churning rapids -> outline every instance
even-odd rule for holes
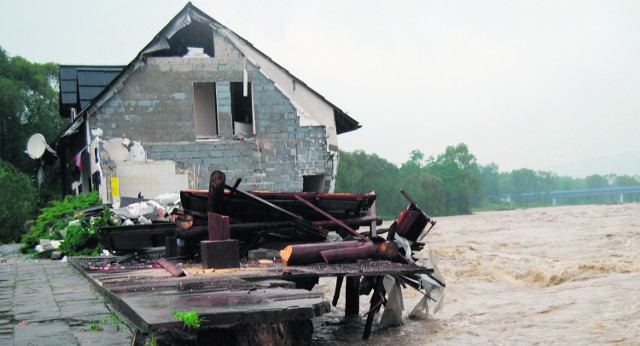
[[[447,285],[444,309],[425,320],[411,320],[407,316],[421,296],[410,288],[403,289],[405,311],[401,327],[378,330],[375,323],[369,341],[361,341],[364,321],[344,322],[344,291],[337,308],[315,321],[314,345],[422,345],[426,344],[449,345],[535,345],[558,344],[588,345],[593,344],[640,345],[640,203],[616,205],[591,205],[539,208],[477,213],[473,215],[436,218],[438,223],[426,238],[437,259]],[[313,291],[323,292],[327,300],[332,298],[335,279],[322,279]],[[369,307],[368,297],[361,297],[360,313],[365,314]],[[429,256],[426,246],[420,255]]]

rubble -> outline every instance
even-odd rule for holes
[[[436,223],[402,190],[409,204],[388,230],[377,230],[382,221],[375,214],[376,194],[281,193],[258,191],[242,191],[239,180],[232,186],[227,185],[224,173],[217,171],[212,173],[209,191],[181,191],[177,202],[175,194],[152,200],[139,201],[113,210],[118,225],[98,227],[100,242],[108,252],[103,264],[97,265],[73,259],[73,263],[121,306],[128,306],[125,311],[134,311],[140,328],[148,333],[172,324],[150,313],[160,313],[164,308],[138,295],[144,292],[172,292],[176,304],[194,304],[208,313],[202,327],[215,335],[221,324],[235,328],[249,320],[264,307],[275,308],[266,302],[281,291],[272,291],[274,283],[285,282],[294,286],[278,303],[281,309],[291,309],[294,305],[303,311],[313,311],[306,319],[323,313],[315,297],[311,305],[299,303],[321,276],[337,277],[333,305],[338,301],[343,282],[346,277],[346,316],[359,314],[359,295],[372,295],[362,338],[367,339],[371,331],[375,315],[384,308],[379,328],[399,325],[404,311],[401,290],[406,287],[418,290],[425,298],[411,311],[411,316],[427,316],[430,301],[436,302],[432,310],[440,309],[445,285],[432,255],[426,266],[417,264],[413,256],[425,246],[421,241]],[[270,282],[263,300],[253,302],[250,308],[244,308],[242,322],[230,322],[221,311],[241,309],[242,304],[226,305],[238,289],[254,295],[265,286],[255,284],[260,281]],[[196,297],[195,293],[217,292],[215,300]],[[266,319],[268,323],[286,321],[274,315]],[[118,261],[118,256],[137,253],[127,261]],[[158,265],[166,270],[167,277],[157,271]],[[299,320],[291,314],[289,323]],[[361,226],[368,227],[369,231],[358,231]],[[122,271],[135,274],[119,275]]]

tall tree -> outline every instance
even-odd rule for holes
[[[428,173],[425,156],[419,149],[411,151],[409,160],[402,164],[400,170],[400,187],[407,191],[417,203],[424,210],[433,215],[441,215],[445,213],[443,203],[445,196],[443,180]]]
[[[36,163],[24,153],[26,142],[30,135],[37,132],[43,134],[48,141],[52,141],[66,124],[58,113],[58,81],[57,76],[58,66],[53,63],[42,64],[32,63],[21,57],[9,57],[4,49],[0,48],[0,158],[12,164],[21,171],[30,174]]]
[[[0,48],[0,158],[29,176],[33,176],[37,162],[25,154],[25,146],[29,136],[35,133],[42,133],[48,142],[52,142],[64,127],[66,123],[58,114],[58,94],[59,84],[57,75],[58,67],[55,63],[40,64],[30,62],[19,56],[9,57],[4,49]],[[45,170],[45,184],[39,189],[41,206],[50,200],[61,197],[60,188],[60,178],[51,167]]]
[[[336,182],[336,192],[344,192],[359,193],[376,192],[378,196],[377,201],[377,213],[382,216],[388,218],[395,217],[402,207],[399,207],[402,196],[398,193],[399,189],[398,185],[399,175],[398,167],[374,154],[368,154],[361,150],[351,152],[341,152],[341,157]]]
[[[631,176],[627,175],[620,175],[622,176],[617,176],[614,181],[613,185],[619,187],[633,186],[637,186],[640,185],[640,180],[636,177]]]
[[[0,159],[0,200],[0,244],[5,243],[10,243],[19,240],[25,221],[33,217],[37,200],[37,191],[27,175],[17,170],[13,165]]]
[[[491,203],[498,203],[503,194],[500,182],[501,178],[498,165],[494,163],[490,163],[489,165],[479,166],[481,183],[483,191],[482,194],[483,199]]]
[[[463,142],[454,147],[450,146],[446,148],[445,153],[438,155],[436,159],[431,158],[427,166],[427,172],[432,175],[441,179],[443,183],[445,199],[444,200],[444,209],[446,214],[466,214],[471,213],[471,207],[478,204],[481,191],[481,184],[478,164],[475,157]]]
[[[587,188],[593,189],[598,188],[605,188],[609,187],[609,183],[607,179],[603,176],[596,174],[594,175],[586,176],[585,181]]]

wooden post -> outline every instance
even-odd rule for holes
[[[226,240],[230,239],[230,221],[228,216],[217,214],[212,212],[208,212],[208,240]]]
[[[360,284],[360,276],[348,276],[347,279],[345,294],[346,298],[345,307],[345,316],[354,316],[359,315],[359,306]]]
[[[238,268],[240,265],[239,256],[239,245],[237,240],[231,239],[227,240],[208,240],[201,241],[201,255],[202,267],[206,269],[215,268]]]
[[[203,268],[207,269],[212,268],[239,268],[239,245],[238,240],[230,239],[230,226],[229,217],[224,215],[220,215],[212,212],[208,212],[208,228],[209,240],[205,240],[200,242],[201,250],[201,261]]]
[[[373,320],[375,315],[382,305],[384,292],[383,280],[383,276],[375,277],[375,288],[372,295],[370,309],[368,313],[364,331],[362,339],[367,341],[370,335]]]
[[[165,256],[170,258],[178,256],[178,252],[176,240],[178,238],[174,237],[166,237],[165,240]]]
[[[222,201],[224,194],[225,184],[226,180],[226,176],[223,172],[219,171],[214,171],[210,176],[210,182],[207,203],[207,212],[221,213],[222,209]]]
[[[370,224],[370,233],[372,238],[376,238],[377,236],[377,224],[373,219]],[[369,216],[377,217],[376,216],[376,201],[374,200],[370,208],[369,212]],[[394,239],[389,239],[392,240]]]
[[[337,306],[337,302],[338,302],[342,285],[344,277],[344,276],[341,275],[336,277],[336,283],[334,292],[334,296],[332,302],[332,306]]]

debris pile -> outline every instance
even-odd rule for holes
[[[175,287],[181,290],[192,285],[203,285],[204,280],[212,280],[212,291],[230,290],[229,284],[251,287],[253,281],[292,282],[297,289],[311,289],[322,276],[337,277],[333,305],[337,304],[346,277],[346,315],[359,315],[359,295],[371,295],[363,339],[368,339],[375,314],[384,306],[384,312],[380,320],[381,327],[401,324],[404,307],[401,290],[408,286],[424,295],[409,316],[421,318],[442,308],[445,284],[431,253],[426,263],[418,264],[416,254],[425,248],[424,239],[436,222],[425,213],[405,191],[400,190],[409,203],[389,229],[377,229],[383,222],[375,213],[376,194],[325,194],[321,193],[245,191],[240,188],[240,178],[232,185],[226,185],[226,174],[217,170],[211,174],[209,191],[189,190],[151,200],[122,201],[124,206],[116,209],[105,207],[82,210],[84,219],[69,224],[63,245],[67,244],[72,225],[86,225],[96,233],[101,247],[119,256],[156,249],[157,256],[151,261],[129,265],[114,257],[99,265],[90,262],[84,269],[107,268],[104,272],[140,271],[162,268],[171,274],[172,280],[155,284],[154,289]],[[127,274],[126,287],[116,287],[114,292],[137,292],[142,290]],[[195,275],[211,277],[193,281]],[[259,262],[259,253],[270,258]],[[234,280],[219,281],[230,274]],[[144,286],[152,281],[145,279],[140,284]],[[218,304],[227,300],[222,300],[205,304]],[[236,271],[225,274],[224,269]],[[211,321],[211,327],[219,321]],[[429,301],[435,302],[430,308]]]

